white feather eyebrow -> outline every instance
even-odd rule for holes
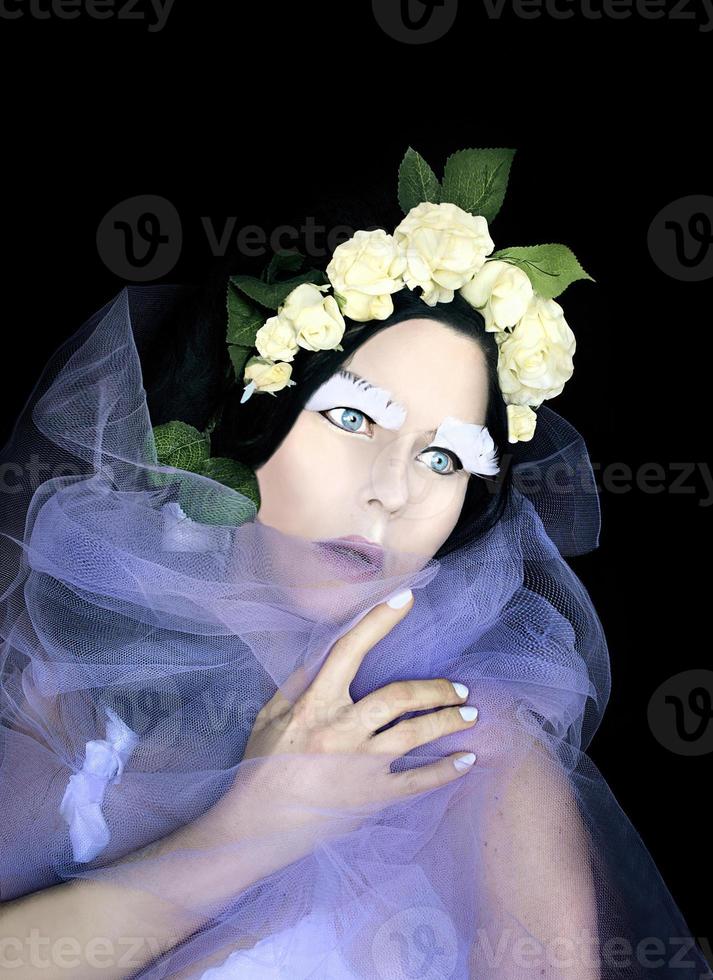
[[[457,453],[465,470],[475,475],[496,475],[500,469],[496,446],[486,426],[482,424],[464,422],[454,417],[448,416],[441,422],[435,434],[438,444]]]
[[[341,405],[349,405],[355,394],[359,395],[359,404],[364,406],[383,428],[395,430],[401,428],[407,416],[407,408],[393,399],[391,392],[373,384],[351,371],[340,369],[319,387],[310,397],[304,407],[312,411],[321,411]]]

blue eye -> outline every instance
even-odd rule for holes
[[[456,465],[457,459],[448,452],[440,449],[429,449],[424,451],[421,455],[428,454],[435,456],[438,468],[434,468],[434,472],[442,473],[449,475],[456,472],[459,467]],[[450,461],[453,467],[449,470],[445,469]]]
[[[371,425],[375,424],[374,420],[359,410],[349,407],[339,407],[318,413],[324,416],[337,427],[349,432],[360,433],[363,420],[367,420]],[[436,457],[436,467],[429,466],[432,471],[444,475],[452,475],[462,468],[460,461],[457,457],[447,450],[438,448],[430,448],[423,451],[419,455],[429,454]],[[331,412],[340,412],[339,421],[335,421],[330,415]],[[449,460],[451,464],[451,469],[446,469]]]
[[[341,412],[340,422],[333,424],[352,432],[360,432],[360,420],[366,419],[373,424],[373,420],[369,418],[366,414],[356,409],[346,407],[334,408],[336,409],[327,410],[321,414],[325,415],[333,422],[329,415],[330,412]]]

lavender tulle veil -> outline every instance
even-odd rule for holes
[[[3,488],[0,541],[0,898],[3,903],[73,880],[96,884],[117,907],[155,901],[172,942],[122,948],[123,964],[110,975],[147,978],[389,978],[629,978],[710,976],[709,968],[644,844],[586,751],[607,704],[610,686],[609,654],[601,623],[584,586],[565,559],[597,548],[601,513],[585,440],[561,415],[541,405],[535,436],[515,466],[512,502],[493,530],[469,546],[359,581],[325,565],[312,543],[263,525],[248,497],[212,479],[157,463],[139,355],[142,340],[180,297],[180,286],[125,287],[56,351],[41,376],[0,456]],[[415,592],[415,607],[365,657],[349,690],[355,702],[392,681],[444,677],[467,684],[480,718],[472,729],[423,744],[392,764],[402,772],[472,747],[478,758],[470,773],[439,788],[363,808],[346,792],[296,813],[290,792],[296,760],[287,753],[267,767],[242,755],[258,712],[279,687],[293,699],[314,679],[335,641],[373,606],[408,586]],[[147,846],[199,821],[231,791],[245,806],[246,838],[224,832],[166,854]],[[357,756],[324,775],[357,791],[370,775]],[[574,950],[562,930],[582,917],[594,931]],[[302,851],[285,848],[303,818],[312,830]],[[72,977],[97,975],[80,963]],[[533,779],[530,799],[521,772]]]

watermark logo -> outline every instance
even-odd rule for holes
[[[704,669],[691,669],[670,677],[659,686],[650,699],[647,711],[648,722],[651,730],[658,742],[670,751],[683,756],[700,756],[713,752],[713,671]]]
[[[153,676],[135,680],[130,683],[114,686],[107,690],[106,703],[117,713],[124,723],[138,735],[143,737],[159,727],[162,731],[164,748],[169,731],[173,731],[174,741],[184,737],[184,733],[173,723],[175,719],[183,717],[183,697],[177,681],[168,673],[161,675],[157,673],[159,668],[152,666]]]
[[[400,42],[410,44],[423,44],[430,43],[443,37],[451,28],[455,20],[458,7],[458,0],[372,0],[372,10],[377,23],[385,33]]]
[[[690,195],[671,202],[659,211],[650,224],[647,239],[649,251],[658,268],[672,278],[687,282],[699,282],[713,278],[713,195]]]
[[[458,952],[458,940],[452,921],[441,909],[431,906],[420,906],[402,910],[385,921],[375,933],[372,943],[372,954],[378,974],[384,980],[405,980],[416,977],[422,980],[441,980],[452,976],[456,967]]]
[[[98,226],[96,240],[99,256],[110,271],[125,280],[137,282],[153,281],[169,273],[175,266],[181,254],[183,236],[180,216],[172,202],[158,195],[141,195],[124,200],[109,210]]]

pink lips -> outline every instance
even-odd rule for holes
[[[318,543],[339,554],[354,557],[361,556],[368,560],[371,571],[381,571],[384,563],[384,549],[379,545],[359,535],[351,535],[328,539],[325,539]],[[339,542],[344,542],[344,547],[340,547]]]
[[[365,543],[381,550],[383,550],[378,543],[359,535],[348,535],[335,539],[338,540],[345,540]]]
[[[384,553],[384,549],[378,544],[358,535],[348,535],[334,540],[349,542],[350,547],[372,559],[379,565],[383,564]]]

